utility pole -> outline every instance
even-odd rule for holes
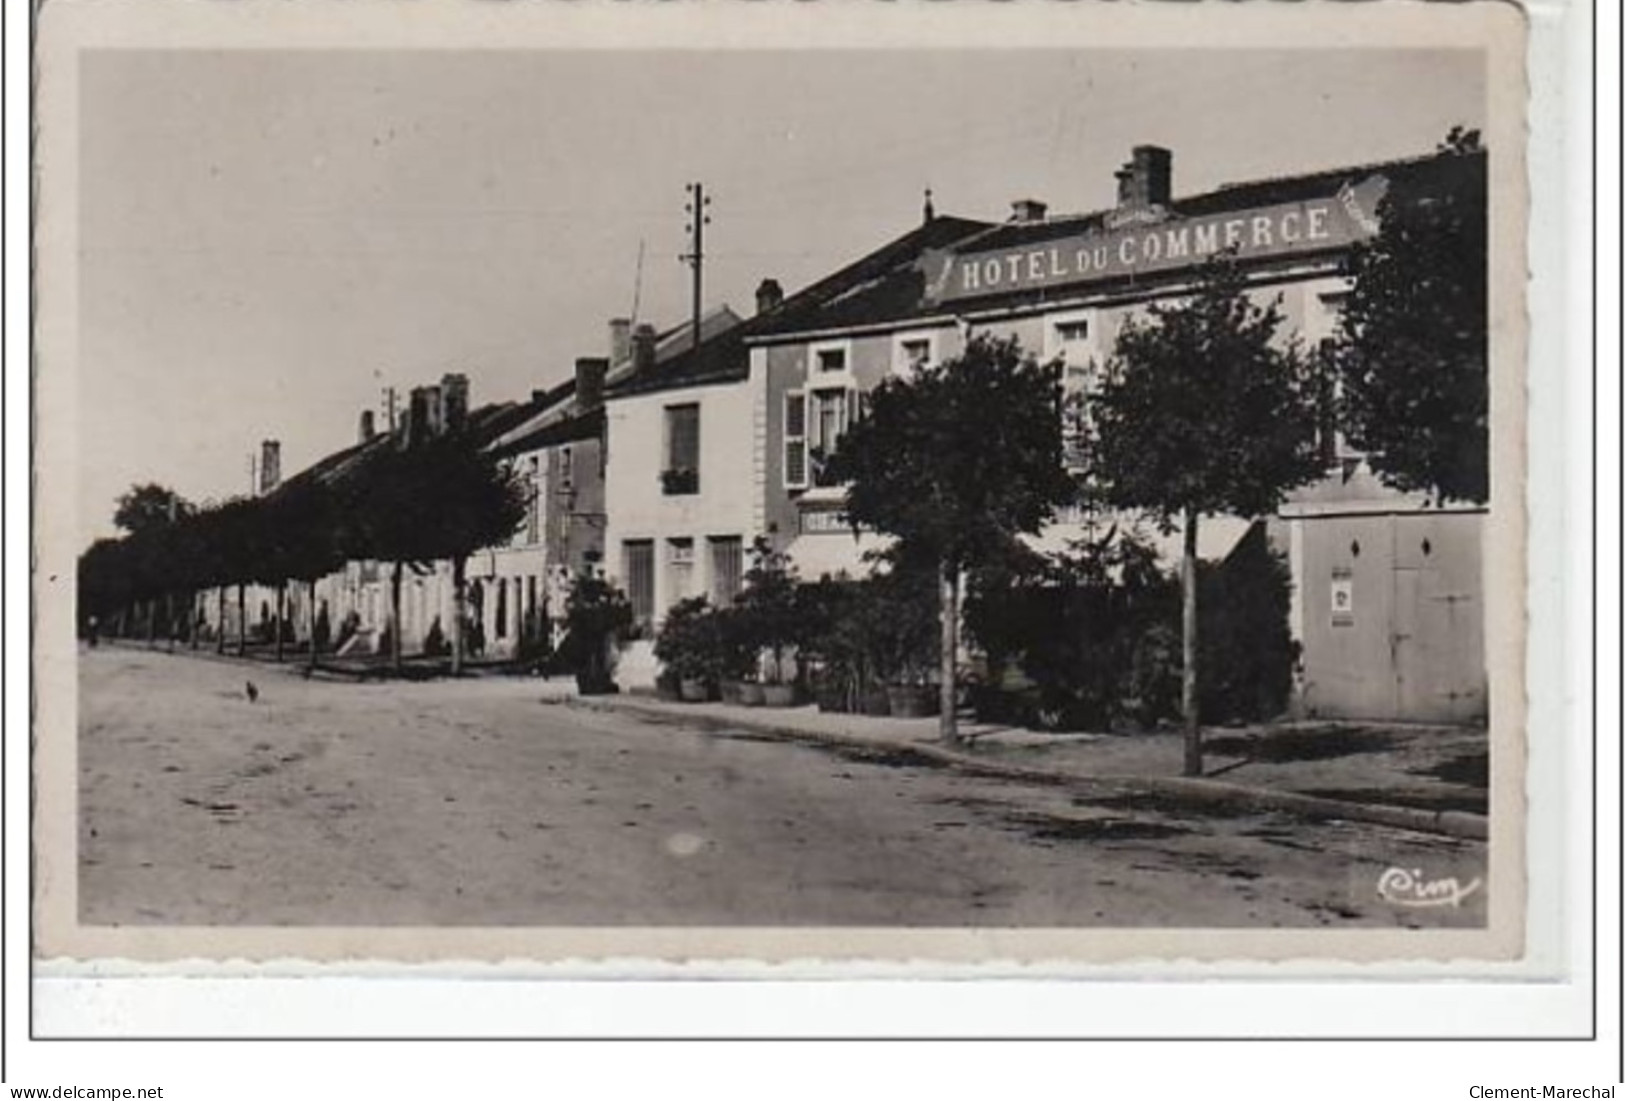
[[[693,274],[692,328],[691,335],[692,345],[697,348],[700,342],[700,328],[702,293],[703,245],[703,227],[711,222],[708,212],[711,200],[704,193],[703,184],[695,182],[686,186],[691,200],[684,206],[691,222],[685,227],[691,236],[691,252],[682,255],[679,259],[690,264]]]

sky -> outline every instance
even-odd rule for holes
[[[927,186],[939,213],[1002,221],[1016,198],[1041,198],[1054,214],[1108,208],[1116,195],[1113,172],[1139,142],[1171,148],[1175,197],[1231,182],[1424,154],[1454,125],[1482,126],[1486,108],[1481,56],[1471,51],[1366,50],[877,51],[96,51],[84,54],[80,81],[79,308],[80,525],[87,536],[109,534],[116,497],[136,482],[157,481],[198,502],[243,493],[261,439],[281,440],[285,476],[354,441],[362,409],[382,410],[385,386],[404,391],[458,370],[470,376],[473,403],[518,399],[568,376],[576,357],[606,354],[608,318],[633,314],[664,328],[689,316],[684,185],[699,180],[711,196],[704,301],[749,314],[758,282],[772,276],[790,293],[918,225]]]

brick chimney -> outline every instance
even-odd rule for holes
[[[605,378],[609,368],[609,360],[599,357],[584,357],[575,360],[575,401],[577,413],[589,413],[602,405]]]
[[[638,325],[631,335],[631,356],[635,371],[641,372],[653,369],[655,365],[656,332],[652,324],[644,323]]]
[[[609,361],[612,366],[620,365],[630,359],[632,354],[632,322],[626,318],[614,318],[609,321],[609,343],[608,347]]]
[[[469,406],[469,382],[467,376],[461,373],[449,373],[443,376],[440,386],[443,428],[448,431],[460,430],[466,422]]]
[[[364,444],[371,441],[376,434],[375,415],[373,409],[362,410],[359,418],[358,443]]]
[[[276,440],[262,440],[259,485],[259,491],[262,495],[272,492],[280,483],[280,442]]]
[[[1012,214],[1011,221],[1020,224],[1039,223],[1045,220],[1047,213],[1047,204],[1036,199],[1027,198],[1017,200],[1012,203]]]
[[[1138,208],[1167,205],[1171,198],[1171,152],[1164,148],[1152,145],[1138,145],[1133,148],[1131,160],[1114,173],[1118,184],[1118,203],[1120,207]]]
[[[431,415],[430,394],[438,391],[431,387],[415,387],[410,390],[404,410],[399,445],[409,448],[418,445],[433,435],[433,419]],[[434,400],[435,414],[438,413],[438,400]]]
[[[784,301],[784,293],[782,287],[774,278],[764,278],[755,291],[756,303],[756,310],[758,314],[765,314],[778,307]]]

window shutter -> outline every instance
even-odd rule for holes
[[[789,391],[784,396],[784,483],[786,488],[806,488],[808,481],[808,461],[806,431],[806,396],[804,391]]]

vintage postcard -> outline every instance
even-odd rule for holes
[[[1525,610],[1526,162],[1524,24],[1512,5],[707,5],[50,3],[40,16],[36,513],[36,946],[41,959],[748,963],[1030,967],[1185,961],[1426,962],[1469,969],[1526,955]]]

